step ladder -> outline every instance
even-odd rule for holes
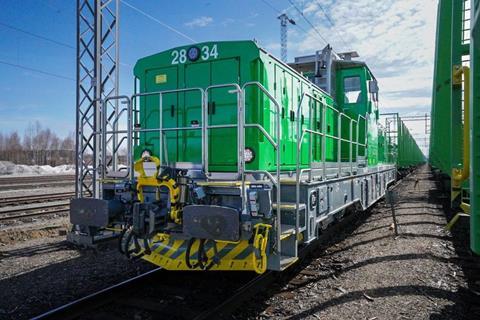
[[[282,252],[271,255],[269,261],[269,269],[278,271],[282,271],[288,268],[298,260],[298,246],[299,242],[303,237],[303,233],[305,230],[305,224],[304,224],[306,212],[306,206],[303,202],[299,204],[299,216],[298,214],[299,224],[298,233],[297,235],[296,218],[296,203],[284,202],[280,204],[281,218],[280,239],[281,243],[280,247]],[[273,203],[273,210],[277,210],[277,204]]]

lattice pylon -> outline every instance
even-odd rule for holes
[[[119,67],[119,27],[118,23],[119,5],[119,0],[77,0],[77,82],[76,115],[77,136],[76,143],[76,197],[91,196],[97,198],[101,197],[100,176],[106,165],[102,163],[102,153],[107,152],[106,147],[102,147],[100,134],[102,113],[107,112],[107,119],[112,114],[118,113],[118,106],[115,102],[107,106],[106,110],[102,110],[102,100],[110,96],[118,95]]]

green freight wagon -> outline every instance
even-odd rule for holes
[[[451,192],[451,207],[460,209],[465,213],[470,214],[470,246],[473,252],[480,255],[480,208],[479,147],[479,82],[480,72],[478,67],[479,63],[479,0],[463,1],[441,0],[438,4],[435,62],[431,115],[431,127],[429,161],[431,165],[440,172],[443,180],[450,182]],[[459,216],[456,216],[449,225],[450,228]]]

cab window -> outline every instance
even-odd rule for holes
[[[344,95],[345,93],[344,102],[345,104],[352,103],[356,103],[361,102],[362,98],[360,77],[359,76],[355,76],[353,77],[345,77],[344,80]]]

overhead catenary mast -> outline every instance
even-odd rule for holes
[[[77,54],[76,61],[77,69],[76,114],[76,198],[90,197],[96,199],[101,199],[101,174],[109,165],[114,167],[118,165],[116,157],[110,156],[108,163],[102,163],[103,155],[109,154],[111,155],[120,142],[115,135],[109,135],[107,144],[101,144],[101,138],[102,122],[119,113],[119,106],[116,101],[104,102],[108,97],[117,96],[119,87],[119,12],[120,0],[77,0]],[[98,232],[87,226],[74,224],[67,238],[72,242],[84,245],[93,245]],[[109,151],[106,145],[111,146]]]

